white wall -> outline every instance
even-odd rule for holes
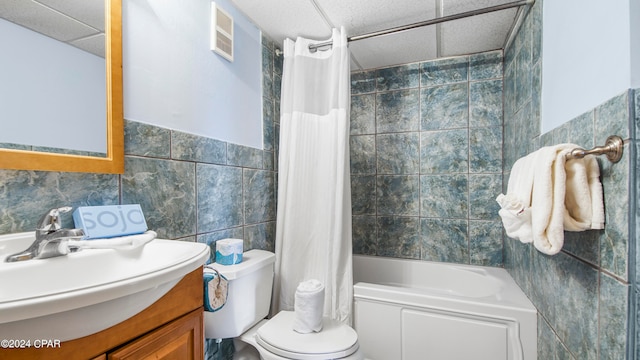
[[[231,14],[235,22],[235,61],[231,63],[210,50],[209,34],[210,22],[210,0],[173,1],[169,0],[128,0],[123,2],[123,49],[124,111],[126,119],[150,124],[262,149],[262,83],[261,36],[259,29],[234,8],[228,0],[217,0],[218,5]]]
[[[631,0],[630,4],[631,46],[631,88],[640,88],[640,1],[635,1]]]
[[[106,153],[106,97],[105,64],[104,59],[7,21],[0,19],[0,120],[0,142],[70,149]]]
[[[547,132],[630,88],[632,75],[631,54],[631,25],[630,3],[637,0],[613,0],[609,1],[595,0],[549,0],[543,2],[542,124],[542,133]],[[639,75],[637,65],[633,64],[634,72]],[[640,35],[634,34],[636,41]],[[638,20],[638,14],[633,16]],[[638,24],[634,24],[637,31]]]

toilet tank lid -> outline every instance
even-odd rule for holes
[[[214,268],[225,277],[229,280],[235,279],[256,271],[266,266],[272,266],[275,261],[275,254],[266,250],[253,249],[243,253],[242,262],[234,265],[225,265],[214,263],[208,265]]]

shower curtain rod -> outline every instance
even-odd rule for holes
[[[446,16],[424,21],[402,26],[387,29],[360,35],[353,36],[346,38],[348,42],[361,40],[386,35],[393,33],[405,31],[420,27],[422,27],[450,21],[483,14],[507,9],[517,7],[533,4],[536,0],[522,0],[513,2],[465,12]],[[319,48],[332,45],[332,40],[309,45],[309,49],[313,51],[317,50]]]

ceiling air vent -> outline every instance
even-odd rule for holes
[[[229,61],[233,62],[234,55],[233,54],[233,19],[230,14],[220,8],[213,1],[211,4],[211,49]]]

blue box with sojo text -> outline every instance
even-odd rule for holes
[[[82,239],[90,239],[107,238],[137,234],[143,233],[148,230],[145,218],[141,208],[139,204],[131,204],[129,205],[121,205],[99,206],[78,207],[73,214],[74,223],[76,228],[80,228],[84,231],[85,235]]]

